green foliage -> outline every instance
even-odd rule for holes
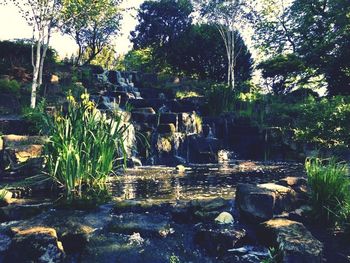
[[[193,25],[175,39],[172,44],[169,52],[164,57],[175,72],[182,73],[195,78],[204,79],[209,79],[214,81],[223,82],[227,81],[227,71],[228,63],[227,54],[225,50],[225,43],[221,39],[220,33],[216,25],[204,24],[199,25]],[[234,49],[236,61],[235,62],[235,72],[236,86],[251,78],[252,70],[252,60],[251,55],[240,34],[236,31],[234,33],[235,49]]]
[[[206,91],[206,95],[208,100],[207,104],[208,114],[214,116],[220,115],[222,113],[226,112],[230,112],[234,109],[235,105],[235,93],[231,88],[224,84],[214,84],[216,85],[212,85],[210,89]]]
[[[174,254],[172,254],[169,259],[169,263],[181,263],[180,259]]]
[[[329,95],[343,95],[350,94],[350,73],[349,75],[350,64],[349,55],[350,35],[349,30],[350,18],[349,14],[350,6],[350,2],[346,0],[337,0],[329,1],[317,0],[313,1],[307,0],[299,0],[291,1],[291,5],[284,5],[282,0],[265,0],[262,5],[263,9],[259,14],[260,18],[256,30],[256,39],[259,46],[263,46],[265,53],[271,56],[293,52],[311,71],[301,72],[303,75],[316,76],[324,76],[328,86]]]
[[[147,48],[135,49],[128,52],[125,56],[122,62],[125,68],[125,70],[132,71],[138,71],[144,73],[151,73],[156,71],[156,67],[154,59],[153,50],[152,48],[148,47]]]
[[[279,263],[283,262],[283,252],[282,248],[278,248],[272,247],[270,248],[269,249],[269,258],[266,259],[261,262],[263,263]]]
[[[86,0],[82,1],[78,0],[65,0],[63,4],[62,15],[63,24],[61,28],[62,32],[71,36],[76,42],[79,48],[76,64],[83,64],[85,65],[91,63],[99,53],[103,52],[104,49],[109,46],[112,39],[114,37],[118,34],[120,27],[121,15],[119,5],[121,1],[119,0],[101,0],[97,1],[93,0]]]
[[[5,198],[8,192],[6,189],[7,188],[4,188],[0,189],[0,206],[5,202]]]
[[[29,40],[21,40],[11,41],[5,40],[7,41],[0,41],[0,74],[11,74],[12,68],[15,67],[20,67],[25,69],[31,73],[32,68],[31,57],[31,52],[32,48]],[[55,64],[57,57],[57,52],[50,47],[47,51],[47,55],[45,60],[46,66],[50,68]]]
[[[37,105],[34,109],[30,107],[26,107],[22,109],[22,114],[26,121],[27,120],[30,124],[29,131],[35,134],[38,134],[47,135],[50,129],[51,122],[49,120],[46,116],[46,108],[47,104],[45,99],[42,99]]]
[[[344,208],[348,207],[350,203],[350,186],[349,169],[347,164],[342,162],[338,162],[334,159],[323,160],[316,158],[307,158],[305,164],[305,166],[308,177],[308,183],[311,189],[310,202],[313,209],[313,213],[316,218],[332,224],[339,222],[340,218],[344,217]],[[349,213],[345,218],[350,215]]]
[[[12,94],[16,96],[19,96],[20,90],[20,85],[16,80],[12,80],[0,79],[0,94],[3,94],[8,93]]]
[[[58,183],[63,186],[69,199],[82,196],[83,189],[86,187],[104,186],[110,174],[114,171],[116,163],[116,158],[120,158],[126,160],[126,151],[124,147],[124,136],[127,126],[123,123],[120,115],[116,113],[110,118],[108,118],[97,111],[93,102],[89,101],[89,94],[83,94],[77,102],[73,96],[69,95],[68,100],[69,104],[67,113],[60,112],[53,117],[48,117],[51,122],[50,140],[46,147],[46,167],[49,175]]]
[[[190,26],[192,22],[191,14],[193,10],[191,2],[187,0],[161,0],[159,1],[145,1],[140,7],[138,15],[138,24],[135,30],[131,34],[131,39],[136,49],[150,47],[154,48],[156,53],[165,47],[169,46],[170,43]]]
[[[177,99],[181,99],[193,97],[200,97],[202,96],[198,93],[194,91],[184,91],[180,90],[178,91],[177,91],[175,96]]]

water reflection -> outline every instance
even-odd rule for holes
[[[123,175],[116,177],[112,183],[112,191],[114,196],[124,199],[145,199],[143,198],[174,200],[213,197],[233,198],[234,196],[237,183],[259,183],[272,182],[286,176],[294,176],[304,174],[303,165],[296,163],[264,163],[243,161],[241,162],[204,165],[194,165],[187,170],[180,172],[168,167],[144,167],[136,169],[127,169]]]

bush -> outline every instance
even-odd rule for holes
[[[229,112],[233,110],[235,106],[235,92],[231,88],[226,85],[222,84],[216,84],[211,86],[211,87],[208,91],[207,89],[206,95],[208,99],[207,106],[208,110],[208,114],[214,116],[220,115],[220,114],[225,112]]]
[[[16,96],[19,96],[20,92],[20,84],[15,80],[9,80],[1,79],[0,82],[0,94],[4,94],[7,93],[12,94]]]
[[[313,214],[317,220],[319,219],[326,223],[335,224],[333,223],[341,222],[350,215],[343,209],[349,207],[350,201],[350,182],[348,164],[341,162],[336,162],[335,159],[327,159],[323,160],[316,158],[307,158],[305,164],[305,166],[308,177],[308,183],[311,191],[310,198],[310,202],[313,209]]]
[[[124,136],[127,126],[123,124],[120,114],[116,113],[109,119],[96,110],[94,103],[90,101],[88,94],[83,94],[80,100],[75,100],[73,96],[69,95],[68,100],[69,104],[67,114],[61,112],[52,117],[48,116],[52,128],[50,132],[50,138],[49,142],[46,146],[46,167],[50,176],[65,189],[68,199],[80,198],[84,189],[97,186],[104,186],[109,176],[116,167],[116,158],[123,159],[126,163],[126,151],[124,145]]]

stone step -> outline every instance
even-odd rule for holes
[[[21,117],[17,115],[10,115],[8,116],[0,116],[0,133],[5,134],[16,134],[23,135],[30,134],[29,128],[30,124],[29,122],[25,120]]]

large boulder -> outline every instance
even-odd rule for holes
[[[274,216],[284,211],[289,211],[293,208],[295,199],[295,191],[291,188],[271,183],[261,184],[256,185],[248,184],[238,184],[236,194],[236,204],[239,211],[242,216],[254,222],[261,222],[270,219]]]
[[[262,223],[261,238],[266,245],[271,246],[275,246],[282,250],[284,263],[296,262],[301,263],[322,263],[322,255],[323,247],[322,243],[313,236],[305,227],[302,223],[297,222],[285,219],[277,218],[279,219],[273,219],[266,222]]]
[[[12,228],[11,230],[13,235],[12,241],[8,248],[8,251],[5,253],[4,262],[62,262],[65,255],[62,244],[58,240],[56,230],[52,228],[42,227],[34,227],[32,228],[24,229]]]

